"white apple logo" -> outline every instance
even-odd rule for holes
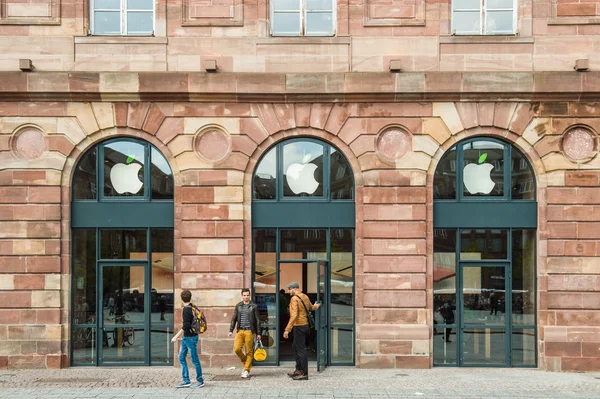
[[[313,194],[318,188],[319,184],[314,177],[314,172],[317,168],[317,165],[310,163],[301,164],[295,163],[288,167],[286,174],[286,179],[291,190],[296,194],[304,193]],[[306,160],[310,159],[310,154],[309,154],[303,158]]]
[[[127,164],[119,163],[112,167],[110,174],[111,183],[114,189],[120,194],[126,193],[137,194],[143,185],[143,182],[139,180],[138,173],[142,166],[140,163],[131,163],[133,160],[132,156],[127,158]]]
[[[478,163],[480,164],[468,164],[463,171],[463,178],[464,184],[469,193],[474,194],[480,193],[485,194],[489,194],[495,186],[495,182],[490,178],[490,174],[494,166],[488,163],[483,164],[487,156],[487,152],[479,158]]]

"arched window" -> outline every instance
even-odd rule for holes
[[[284,141],[274,146],[259,160],[253,179],[252,224],[253,230],[253,283],[255,300],[259,307],[264,329],[263,340],[269,354],[267,358],[272,365],[291,359],[291,340],[287,341],[280,339],[290,316],[285,312],[290,299],[285,290],[289,282],[296,281],[312,301],[320,300],[323,304],[319,310],[314,345],[315,352],[310,352],[309,358],[317,361],[318,368],[330,365],[354,365],[354,307],[354,243],[355,213],[353,172],[348,162],[338,149],[320,140],[301,138]]]
[[[72,186],[72,314],[71,363],[75,365],[140,365],[173,364],[173,355],[169,345],[173,330],[174,279],[173,274],[174,212],[173,201],[174,181],[172,172],[165,157],[149,143],[137,139],[119,138],[100,143],[86,152],[76,164]]]
[[[475,138],[458,143],[445,153],[439,163],[434,176],[434,255],[433,259],[434,345],[434,365],[522,367],[535,367],[537,359],[536,350],[535,253],[537,213],[535,177],[530,164],[522,153],[508,143],[493,138]]]

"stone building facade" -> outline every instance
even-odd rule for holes
[[[493,365],[503,367],[536,367],[551,371],[600,371],[600,163],[597,132],[600,128],[597,3],[514,1],[504,7],[513,20],[510,33],[496,34],[479,22],[480,33],[461,35],[459,7],[448,2],[345,0],[333,2],[331,34],[311,38],[309,25],[302,25],[298,34],[277,36],[275,4],[250,0],[151,2],[151,36],[98,34],[99,3],[62,0],[24,1],[2,0],[0,22],[0,368],[57,368],[78,365],[177,363],[167,339],[179,323],[180,289],[190,289],[211,323],[199,346],[203,365],[218,367],[237,363],[227,336],[232,309],[242,287],[252,287],[269,327],[269,359],[276,365],[286,360],[285,345],[278,336],[286,297],[276,294],[295,275],[314,299],[326,300],[315,359],[319,365],[351,364],[360,367],[426,368],[439,365]],[[295,151],[314,165],[322,191],[293,190],[285,158]],[[119,163],[136,165],[142,191],[119,188],[111,169]],[[489,161],[493,189],[470,189],[465,167]],[[589,59],[590,71],[573,71],[577,59]],[[20,59],[30,59],[34,69],[19,71]]]

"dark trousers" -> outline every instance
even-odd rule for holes
[[[303,375],[308,375],[308,361],[307,344],[310,334],[310,329],[308,325],[304,326],[295,326],[292,331],[293,335],[293,342],[292,347],[294,352],[296,364],[296,370],[302,371]]]

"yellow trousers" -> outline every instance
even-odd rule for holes
[[[249,371],[251,370],[253,359],[253,348],[255,336],[251,330],[238,330],[234,340],[234,351],[238,356],[244,366],[244,370]],[[245,344],[245,354],[242,350]]]

